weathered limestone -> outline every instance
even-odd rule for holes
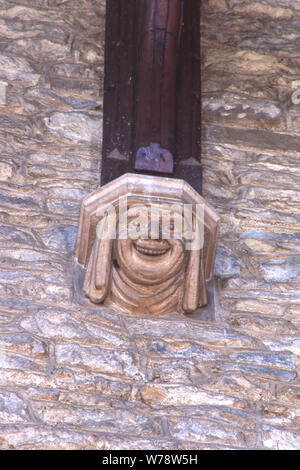
[[[202,0],[203,107],[203,134],[204,196],[222,217],[214,283],[214,321],[135,317],[113,313],[110,309],[80,303],[73,289],[73,253],[82,199],[98,188],[100,175],[104,17],[105,2],[100,0],[20,0],[14,3],[0,0],[0,79],[7,82],[7,106],[0,104],[0,448],[8,449],[299,449],[300,395],[298,374],[300,361],[299,242],[299,132],[300,106],[292,103],[293,81],[299,77],[299,36],[300,4],[292,0],[255,2],[248,0]]]

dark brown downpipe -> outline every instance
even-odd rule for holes
[[[151,174],[166,174],[170,177],[184,178],[200,193],[202,176],[200,161],[201,121],[200,86],[200,0],[107,0],[105,67],[102,179],[102,185],[126,172],[147,172]]]
[[[138,19],[141,29],[139,43],[136,104],[136,118],[135,149],[137,153],[135,168],[142,170],[159,171],[173,173],[173,156],[175,152],[176,108],[177,63],[178,57],[179,35],[181,23],[181,0],[147,0],[139,3],[138,12]]]

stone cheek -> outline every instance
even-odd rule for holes
[[[20,0],[13,3],[2,0],[0,15],[0,81],[6,82],[6,103],[0,105],[0,448],[9,449],[300,449],[299,383],[297,376],[300,360],[299,327],[299,135],[300,107],[292,103],[293,84],[299,68],[298,48],[300,5],[292,0],[258,2],[251,0],[206,0],[202,9],[203,134],[204,196],[223,218],[213,284],[215,321],[120,316],[107,309],[80,303],[73,289],[72,258],[82,198],[99,187],[100,172],[105,0]]]

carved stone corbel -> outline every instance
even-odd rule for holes
[[[86,270],[84,285],[84,292],[93,303],[105,305],[124,313],[156,316],[175,311],[188,314],[207,304],[206,283],[212,276],[213,272],[220,219],[216,213],[192,187],[182,180],[171,179],[141,175],[126,174],[101,188],[82,202],[80,221],[77,240],[75,258]],[[185,217],[184,207],[189,209],[189,217]]]

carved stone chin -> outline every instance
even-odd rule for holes
[[[125,313],[157,316],[174,311],[189,313],[207,304],[206,283],[213,273],[219,218],[213,209],[188,184],[181,180],[169,180],[165,178],[127,174],[108,184],[83,201],[75,255],[79,263],[86,267],[84,291],[92,302],[107,305]],[[205,241],[196,238],[200,225],[197,217],[196,204],[202,208],[202,226]],[[189,220],[189,231],[183,226],[187,219],[183,219],[185,203],[192,209]]]

